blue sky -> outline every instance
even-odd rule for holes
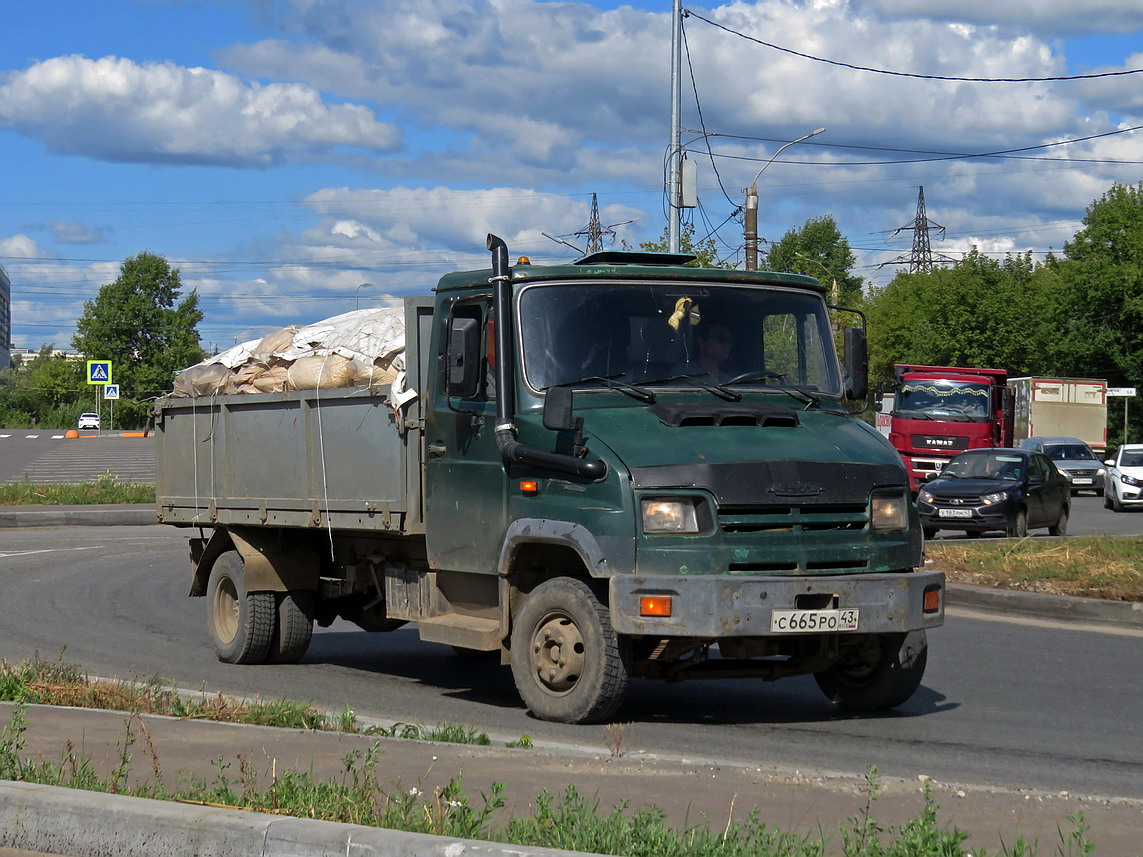
[[[576,255],[542,233],[581,243],[593,191],[599,195],[602,222],[631,244],[659,236],[663,229],[663,159],[669,131],[670,3],[544,2],[533,0],[55,0],[51,4],[7,3],[0,53],[0,261],[13,281],[13,344],[69,346],[75,320],[124,259],[145,249],[166,256],[202,298],[204,346],[225,347],[276,328],[427,291],[445,270],[486,265],[482,236],[490,230],[506,237],[512,253],[555,262]],[[933,249],[955,258],[974,246],[989,253],[1059,250],[1077,228],[1086,208],[1113,183],[1143,180],[1142,131],[1111,134],[1143,124],[1143,74],[1057,82],[975,83],[884,76],[808,60],[758,44],[758,40],[851,65],[946,77],[1037,78],[1143,68],[1143,10],[1135,0],[1010,0],[789,0],[719,3],[702,0],[684,22],[691,63],[684,71],[683,127],[719,135],[683,134],[698,167],[700,208],[690,213],[699,236],[714,234],[727,260],[742,262],[742,190],[782,143],[823,125],[827,132],[784,153],[760,178],[760,235],[772,241],[812,216],[833,215],[858,255],[857,273],[874,285],[886,283],[896,269],[877,266],[908,251],[913,233],[891,234],[912,221],[921,184],[930,218],[948,230]],[[903,163],[923,156],[853,146],[964,153],[999,151],[1112,134],[1026,154],[1024,159],[953,159]]]

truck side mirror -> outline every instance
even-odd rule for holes
[[[868,363],[867,344],[865,332],[862,328],[849,327],[844,330],[844,370],[847,377],[848,385],[846,391],[846,398],[857,401],[864,401],[868,394]]]
[[[480,325],[477,319],[462,317],[451,317],[449,325],[447,360],[447,385],[448,395],[463,398],[474,398],[479,391],[480,371]]]
[[[553,431],[570,430],[575,428],[572,403],[572,388],[553,386],[546,390],[542,419],[544,427]]]

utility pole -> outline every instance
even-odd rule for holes
[[[761,175],[785,149],[791,146],[824,132],[827,129],[823,127],[782,145],[768,161],[758,171],[752,183],[745,191],[744,219],[745,259],[746,270],[758,270],[758,193],[757,184]]]
[[[682,0],[672,0],[672,57],[671,80],[671,136],[669,152],[668,207],[668,253],[679,253],[681,249],[681,202],[682,180],[681,119],[681,93],[682,77],[681,72],[682,50]]]

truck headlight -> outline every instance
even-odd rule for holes
[[[697,534],[699,530],[695,498],[656,498],[658,499],[642,499],[643,532],[647,534],[670,533]]]
[[[887,530],[898,529],[906,529],[908,525],[907,503],[905,497],[890,495],[876,495],[872,498],[871,511],[871,522],[873,529]]]

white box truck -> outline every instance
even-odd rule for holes
[[[1015,410],[1013,445],[1018,445],[1026,438],[1051,436],[1077,438],[1087,443],[1101,459],[1106,451],[1107,415],[1107,380],[1094,379],[1030,376],[1009,379],[1009,386],[1014,390]]]

